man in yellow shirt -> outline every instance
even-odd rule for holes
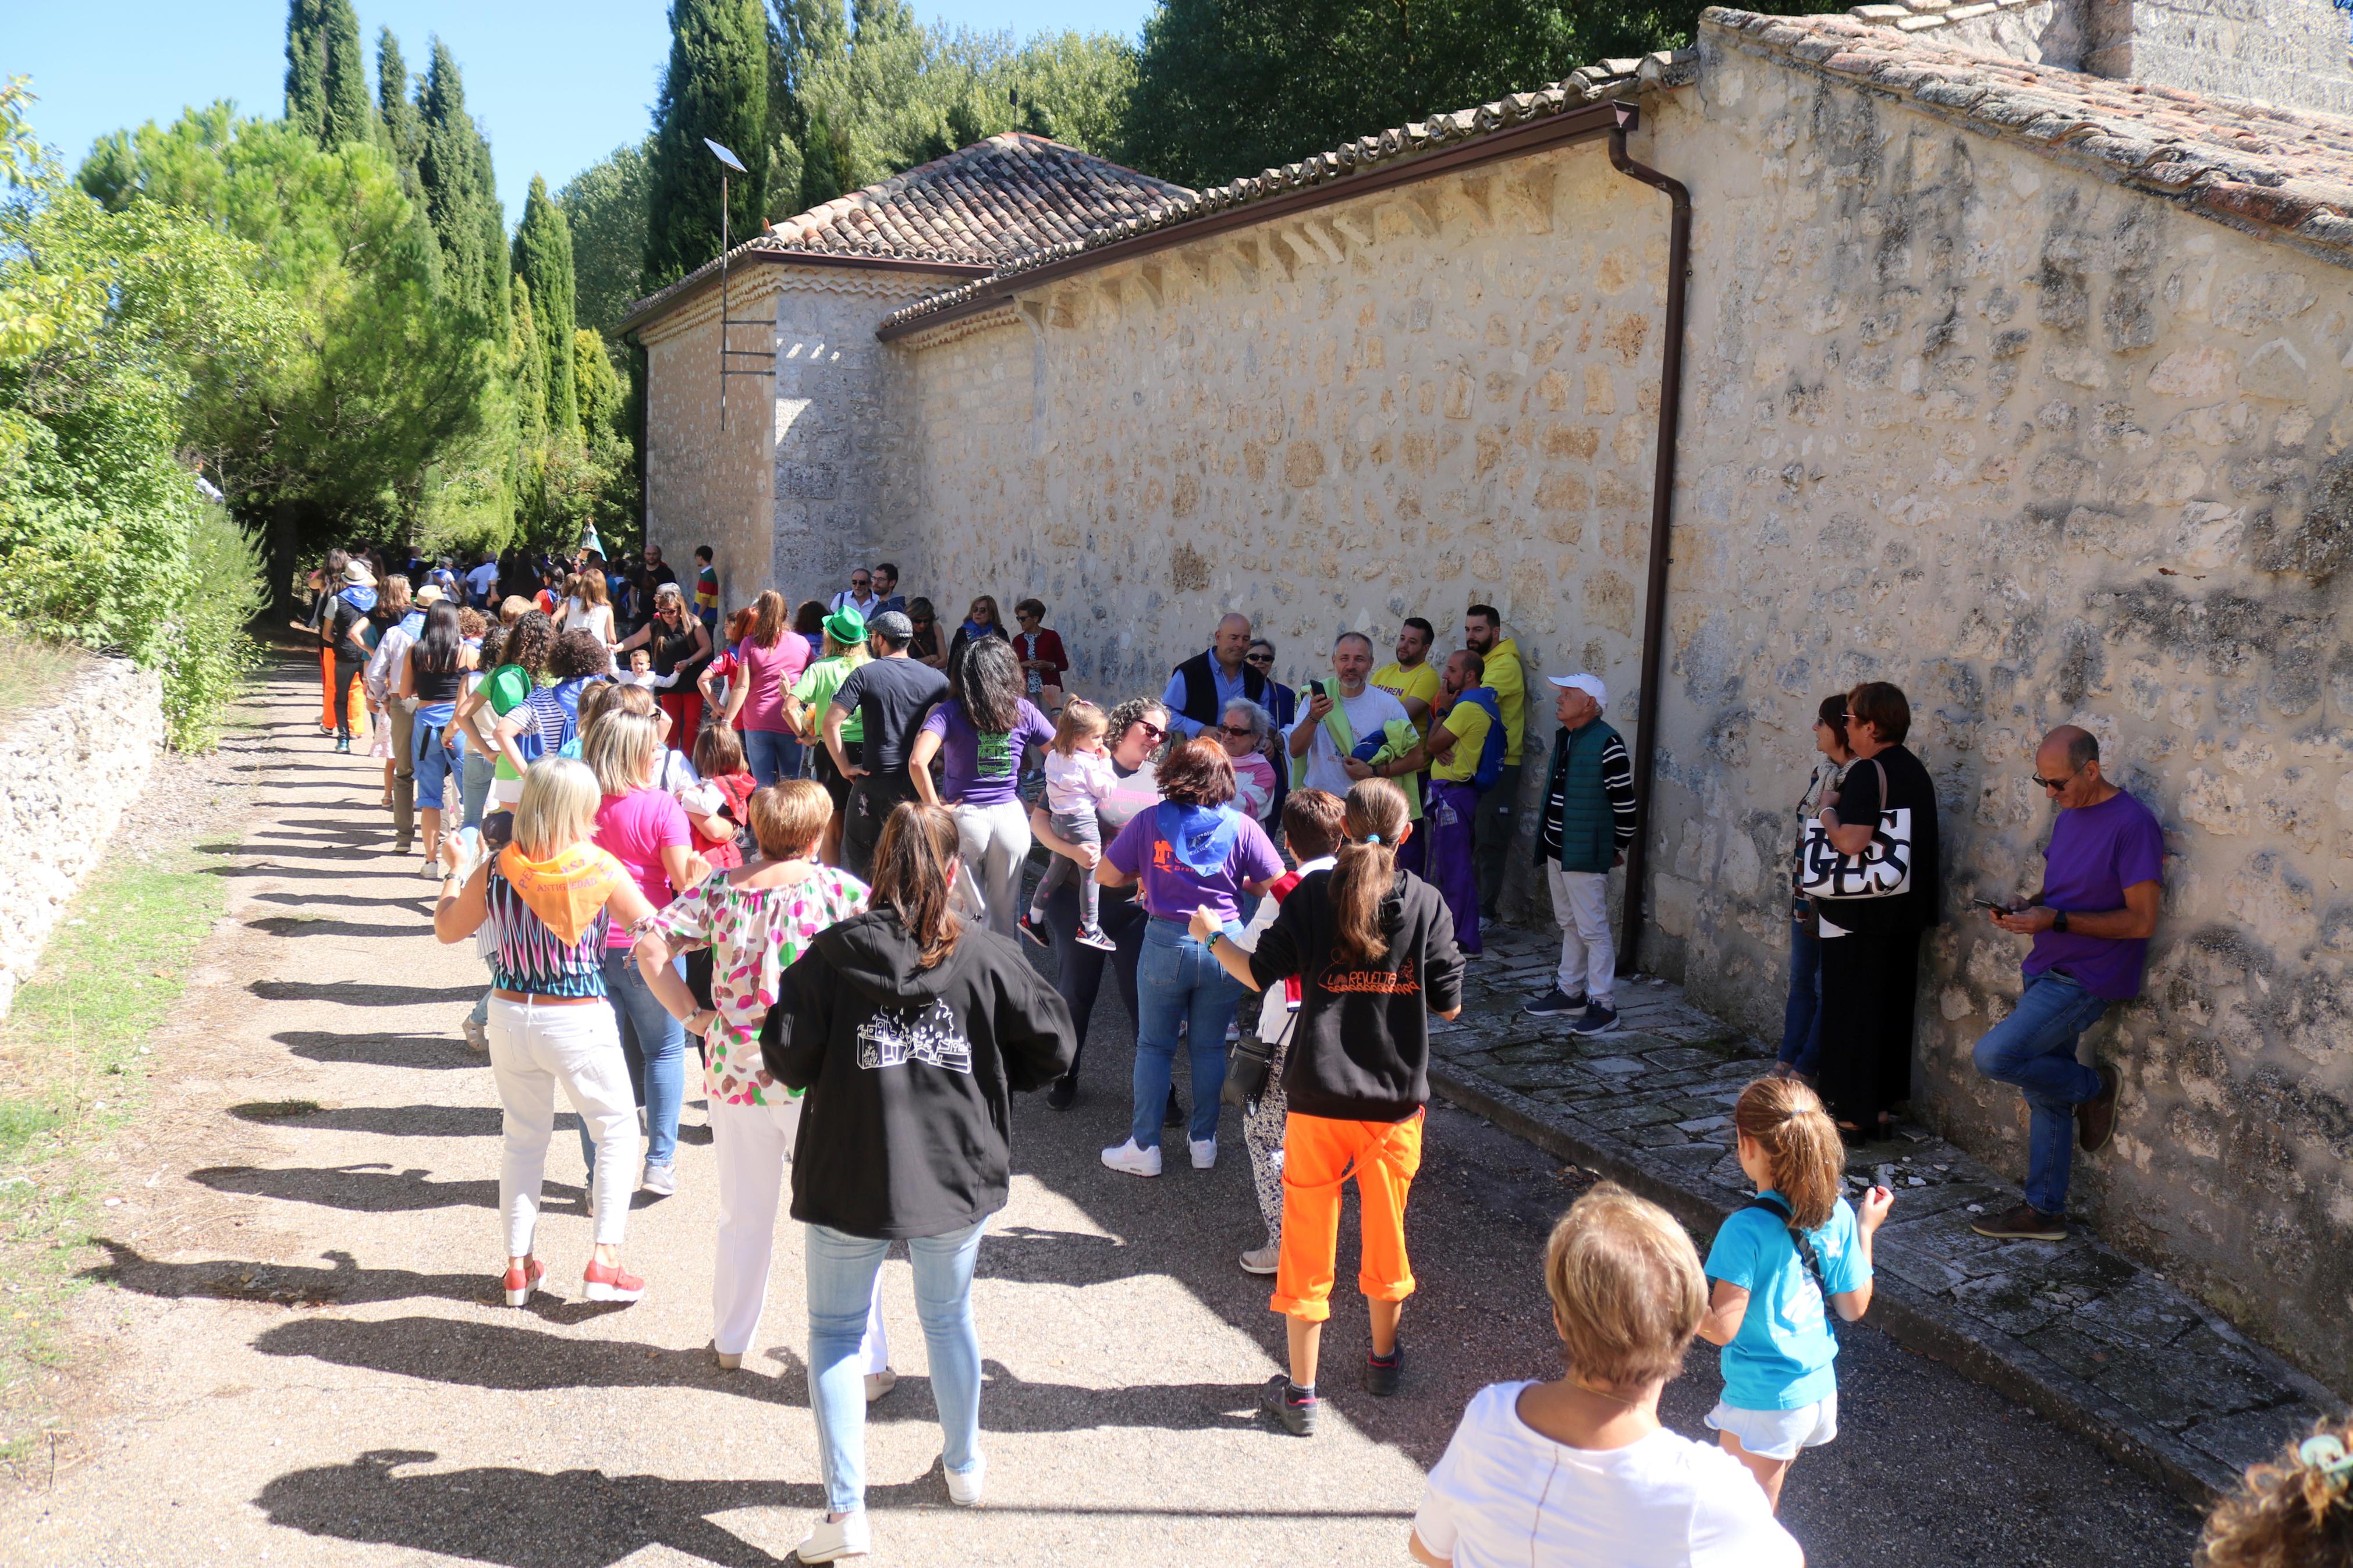
[[[1482,795],[1478,808],[1475,854],[1480,910],[1488,920],[1495,919],[1507,851],[1514,831],[1514,814],[1522,774],[1522,745],[1525,730],[1525,679],[1516,642],[1503,636],[1500,614],[1492,605],[1473,605],[1467,610],[1463,631],[1465,648],[1481,656],[1485,668],[1482,684],[1493,693],[1500,710],[1504,738],[1504,770],[1496,786]]]
[[[1392,693],[1405,708],[1419,734],[1427,739],[1431,713],[1440,687],[1440,672],[1427,663],[1427,657],[1434,642],[1434,627],[1428,620],[1415,616],[1403,622],[1395,647],[1396,659],[1377,668],[1370,678],[1370,684]]]
[[[1496,695],[1482,684],[1485,662],[1479,654],[1462,649],[1447,659],[1441,687],[1444,715],[1432,724],[1424,742],[1403,757],[1377,768],[1351,760],[1351,777],[1398,776],[1427,768],[1430,780],[1419,837],[1427,844],[1420,875],[1439,891],[1453,920],[1457,943],[1467,957],[1482,952],[1473,829],[1483,794],[1476,784],[1501,713]]]

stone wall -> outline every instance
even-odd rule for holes
[[[691,587],[694,547],[712,544],[725,604],[732,606],[768,586],[773,578],[775,403],[771,384],[765,377],[733,376],[726,379],[727,417],[723,432],[720,421],[720,293],[712,286],[639,333],[647,356],[649,440],[645,453],[649,539],[662,548],[664,558]],[[782,267],[760,265],[740,268],[729,283],[727,309],[736,320],[774,318],[778,309]],[[765,349],[769,341],[756,326],[728,329],[729,347]]]
[[[2341,1385],[2353,1347],[2352,1031],[2353,660],[2337,569],[2353,545],[2345,271],[2010,142],[1735,47],[1711,25],[1698,87],[1650,100],[1633,153],[1690,184],[1697,215],[1664,690],[1633,690],[1657,393],[1666,204],[1586,144],[1435,179],[1099,269],[1019,294],[1008,310],[900,342],[917,476],[907,492],[935,589],[1047,596],[1092,694],[1150,689],[1234,606],[1283,642],[1286,679],[1309,672],[1335,633],[1428,614],[1453,647],[1467,601],[1501,605],[1535,670],[1598,669],[1629,736],[1641,701],[1662,702],[1647,965],[1680,974],[1704,1004],[1777,1033],[1786,958],[1783,875],[1816,700],[1865,677],[1899,681],[1915,702],[1915,745],[1940,782],[1952,899],[2031,890],[2050,815],[2029,781],[2034,738],[2067,720],[2101,734],[2113,774],[2158,812],[2172,856],[2147,997],[2096,1030],[2091,1046],[2126,1073],[2117,1145],[2080,1167],[2077,1210]],[[1968,1047],[2016,998],[2021,943],[1956,916],[1931,942],[1915,1082],[1921,1116],[1979,1152],[2022,1169],[2018,1097],[1974,1078]]]
[[[2327,0],[2082,0],[2089,14],[2092,46],[2084,68],[2105,77],[2170,86],[2205,94],[2253,99],[2342,114],[2353,113],[2353,24]]]
[[[143,787],[165,737],[159,677],[123,659],[92,659],[64,693],[19,714],[0,732],[0,774],[9,784],[0,795],[0,858],[12,871],[0,884],[0,1018],[7,1016],[18,983],[34,972],[44,945],[76,890],[101,859],[118,820]]]

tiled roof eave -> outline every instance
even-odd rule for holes
[[[1040,269],[1160,231],[1176,230],[1215,216],[1412,159],[1605,100],[1626,98],[1643,88],[1682,86],[1695,79],[1697,53],[1686,50],[1599,62],[1545,88],[1361,137],[1329,152],[1153,208],[1085,237],[1033,250],[1003,262],[988,276],[919,301],[886,317],[881,331],[894,336],[935,315],[962,310]]]
[[[2179,205],[2243,233],[2286,244],[2339,267],[2353,267],[2353,120],[2317,112],[2143,87],[1941,44],[1932,34],[1902,34],[1846,15],[1784,17],[1716,7],[1702,13],[1701,35],[1712,44],[1894,99],[1915,110]]]

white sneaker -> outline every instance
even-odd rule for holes
[[[987,1465],[985,1456],[976,1455],[970,1469],[963,1475],[943,1469],[951,1502],[959,1507],[975,1508],[981,1504]]]
[[[1270,1276],[1277,1273],[1280,1255],[1279,1244],[1271,1243],[1261,1247],[1245,1251],[1240,1255],[1239,1265],[1245,1272],[1259,1276]]]
[[[653,1194],[666,1196],[674,1194],[676,1191],[676,1172],[674,1163],[649,1163],[644,1167],[641,1184],[642,1189]]]
[[[881,1372],[865,1374],[863,1386],[865,1402],[871,1404],[887,1395],[896,1385],[898,1375],[893,1369],[886,1366]]]
[[[1160,1148],[1139,1149],[1132,1138],[1119,1146],[1102,1151],[1102,1163],[1110,1169],[1143,1177],[1157,1177],[1162,1172],[1162,1155]]]
[[[1189,1146],[1192,1167],[1198,1170],[1212,1169],[1216,1163],[1218,1149],[1217,1141],[1214,1137],[1207,1140],[1190,1140]]]
[[[863,1510],[835,1522],[821,1516],[796,1550],[797,1560],[804,1563],[828,1563],[871,1553],[871,1525]]]

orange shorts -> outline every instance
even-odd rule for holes
[[[1292,1112],[1285,1122],[1282,1231],[1271,1310],[1312,1322],[1325,1321],[1335,1279],[1343,1184],[1353,1174],[1360,1197],[1362,1237],[1359,1285],[1364,1295],[1374,1300],[1400,1302],[1416,1289],[1403,1237],[1403,1215],[1411,1183],[1419,1164],[1424,1111],[1395,1123],[1330,1119]]]

